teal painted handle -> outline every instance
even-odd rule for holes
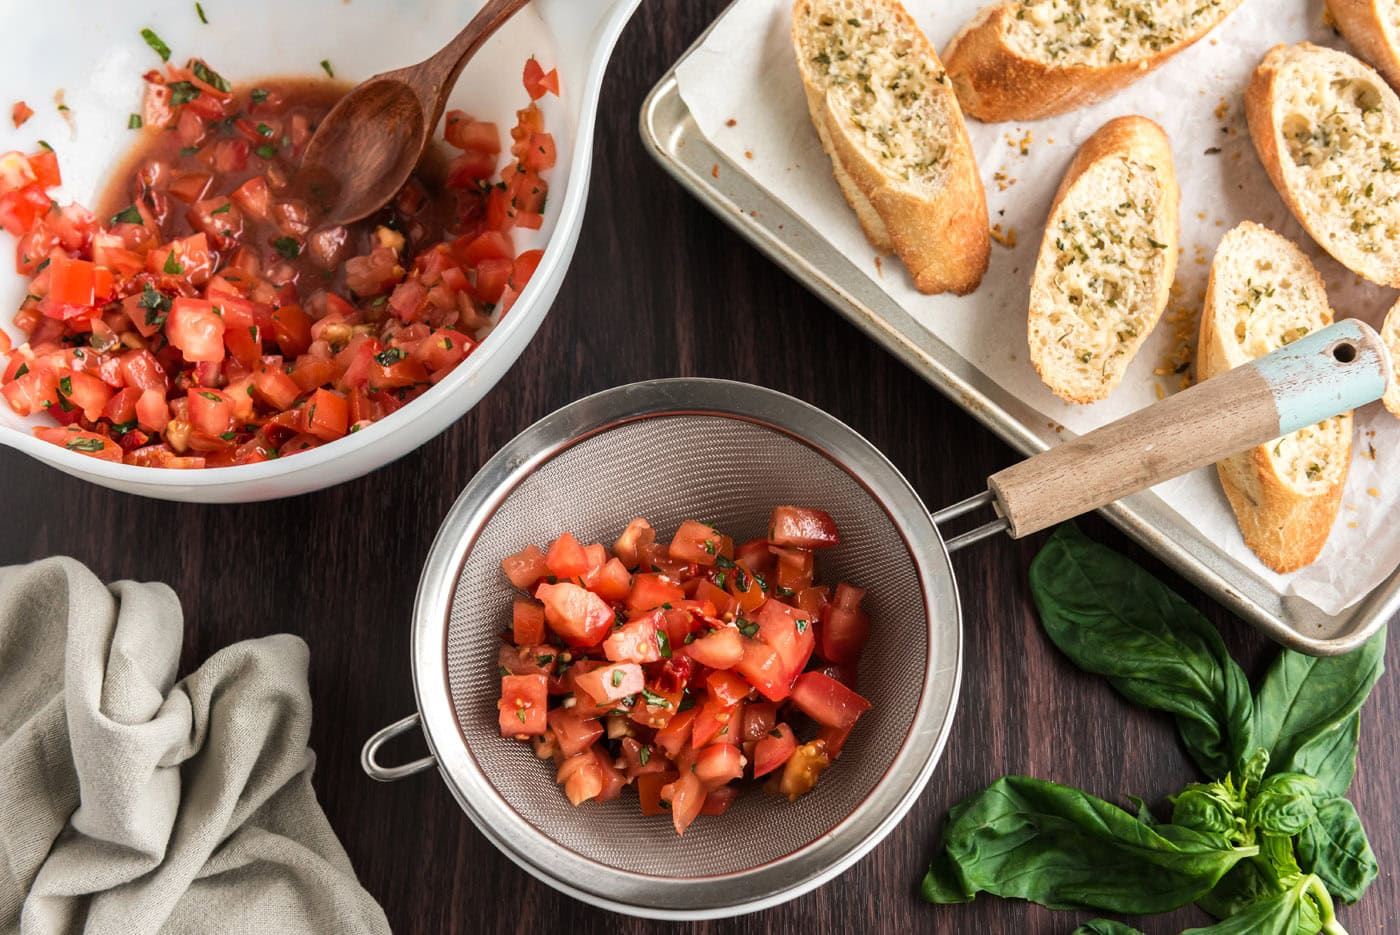
[[[990,477],[989,484],[1014,538],[1026,535],[1288,433],[1381,398],[1390,376],[1390,361],[1382,341],[1373,329],[1358,320],[1344,320],[1266,356],[1211,378],[1144,409],[1065,443]]]
[[[1304,337],[1248,365],[1258,370],[1273,394],[1279,417],[1279,435],[1284,435],[1381,398],[1390,376],[1390,362],[1382,341],[1373,329],[1359,320],[1347,319]]]

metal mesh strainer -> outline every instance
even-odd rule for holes
[[[415,676],[425,734],[448,783],[480,829],[526,869],[561,889],[611,908],[654,916],[725,915],[788,898],[838,873],[877,842],[912,803],[935,762],[951,719],[957,688],[961,639],[956,592],[946,554],[922,504],[897,471],[855,432],[814,408],[772,391],[722,381],[670,380],[619,388],[573,404],[533,427],[496,455],[464,492],[440,532],[421,583],[415,617]],[[842,544],[818,557],[821,580],[848,580],[866,589],[873,634],[862,660],[861,689],[873,706],[815,792],[791,804],[749,788],[722,818],[703,817],[677,838],[667,816],[643,817],[630,790],[615,802],[572,808],[555,782],[553,765],[534,758],[529,746],[499,737],[496,714],[498,633],[508,624],[513,591],[500,570],[501,559],[531,542],[544,546],[566,528],[587,540],[611,541],[633,516],[645,516],[666,536],[685,518],[700,518],[741,538],[759,536],[773,506],[786,503],[818,506],[832,514],[841,532]]]

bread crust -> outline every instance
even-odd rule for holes
[[[1044,229],[1038,260],[1053,247],[1056,218],[1062,205],[1075,186],[1092,167],[1106,159],[1129,158],[1155,167],[1161,192],[1157,210],[1164,221],[1169,240],[1165,242],[1163,268],[1153,287],[1153,308],[1148,320],[1148,326],[1130,349],[1129,361],[1154,329],[1168,301],[1177,266],[1179,235],[1179,192],[1169,140],[1164,130],[1152,120],[1138,115],[1127,115],[1109,120],[1084,142],[1074,156],[1054,196]],[[1101,385],[1091,394],[1077,391],[1046,366],[1033,340],[1030,344],[1030,358],[1043,383],[1060,397],[1078,404],[1087,404],[1107,397],[1118,381]],[[1032,289],[1027,321],[1032,323],[1038,314],[1048,314],[1052,307]]]
[[[1075,64],[1056,66],[1029,58],[1012,48],[1006,37],[1009,22],[1014,15],[1014,3],[1009,1],[984,8],[955,35],[944,51],[943,60],[965,114],[984,122],[1026,121],[1047,118],[1094,104],[1129,86],[1205,36],[1243,0],[1230,3],[1221,19],[1187,40],[1149,56],[1111,65]]]
[[[1400,268],[1387,271],[1369,262],[1364,254],[1329,234],[1323,227],[1323,220],[1305,208],[1285,174],[1284,164],[1288,157],[1281,143],[1282,121],[1276,110],[1281,103],[1282,71],[1297,58],[1319,52],[1333,55],[1347,55],[1308,42],[1301,42],[1292,45],[1278,44],[1267,52],[1253,73],[1245,91],[1245,114],[1254,148],[1274,187],[1293,215],[1316,242],[1340,263],[1359,275],[1379,284],[1400,287]],[[1359,59],[1347,56],[1362,69],[1371,73],[1382,83],[1381,76]]]
[[[1218,462],[1217,471],[1224,492],[1236,517],[1244,542],[1266,566],[1279,573],[1293,572],[1314,562],[1326,543],[1340,507],[1347,472],[1321,492],[1309,495],[1298,493],[1279,475],[1264,444]],[[1211,268],[1201,322],[1196,365],[1198,379],[1205,380],[1234,368],[1226,345],[1228,313],[1217,300],[1217,257]],[[1309,287],[1325,297],[1325,282],[1308,261],[1306,268],[1311,273]],[[1345,450],[1337,453],[1343,465],[1349,465],[1351,453],[1351,431],[1346,432]],[[1247,220],[1238,227],[1250,227],[1274,233]],[[1296,252],[1296,245],[1279,237]],[[1331,311],[1327,309],[1326,322],[1331,323]]]
[[[1393,88],[1400,89],[1400,49],[1381,9],[1379,0],[1326,0],[1326,9],[1340,32],[1359,57],[1379,71]]]
[[[1391,379],[1387,386],[1383,400],[1384,407],[1393,415],[1400,418],[1400,368],[1400,340],[1400,301],[1397,301],[1386,314],[1380,334],[1390,356],[1391,364]]]
[[[888,175],[866,149],[856,129],[832,104],[832,96],[822,90],[799,51],[797,57],[810,115],[844,196],[857,215],[867,239],[878,250],[896,253],[908,270],[916,288],[927,295],[950,291],[963,296],[977,289],[990,261],[990,238],[985,192],[955,93],[945,84],[942,91],[953,115],[947,140],[947,165],[941,168],[944,184],[931,195],[914,191]],[[943,70],[936,53],[914,21],[896,0],[871,0],[885,7],[909,29],[935,67]],[[799,26],[810,9],[812,0],[795,0],[793,15],[793,48],[801,50]]]

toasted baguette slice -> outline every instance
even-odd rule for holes
[[[1167,302],[1177,263],[1179,193],[1168,137],[1157,124],[1143,117],[1125,116],[1106,123],[1083,144],[1072,161],[1052,203],[1030,289],[1028,333],[1031,360],[1046,385],[1059,396],[1078,404],[1104,399],[1119,382],[1137,350],[1156,325]]]
[[[1393,87],[1400,88],[1400,3],[1395,0],[1326,0],[1326,8],[1337,28],[1361,58],[1378,70]]]
[[[1389,353],[1392,369],[1391,379],[1387,386],[1383,401],[1386,409],[1396,416],[1400,418],[1400,300],[1387,312],[1380,334]]]
[[[844,195],[857,214],[867,238],[878,250],[897,253],[921,292],[968,294],[978,286],[989,262],[990,240],[984,191],[960,109],[937,55],[918,27],[897,0],[796,0],[793,11],[793,41],[812,119]]]
[[[1254,72],[1245,94],[1246,115],[1253,144],[1272,182],[1294,215],[1319,245],[1350,270],[1376,283],[1400,287],[1400,100],[1375,71],[1351,55],[1307,43],[1271,48]]]
[[[1218,474],[1245,541],[1265,565],[1282,574],[1312,563],[1323,548],[1338,512],[1349,465],[1352,436],[1352,413],[1344,413],[1217,463]],[[1227,233],[1219,245],[1212,264],[1201,323],[1197,362],[1197,378],[1208,379],[1270,352],[1333,322],[1323,280],[1306,256],[1293,243],[1262,226],[1246,221]]]
[[[964,112],[982,121],[1036,120],[1093,104],[1133,83],[1203,37],[1239,5],[1243,0],[1008,0],[984,9],[952,39],[943,56]]]

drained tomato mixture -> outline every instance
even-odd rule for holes
[[[567,531],[543,552],[533,544],[502,562],[506,576],[523,593],[514,599],[512,627],[499,651],[501,682],[499,725],[502,736],[531,742],[538,758],[552,759],[571,803],[615,800],[626,786],[635,785],[643,815],[670,814],[678,835],[700,814],[721,815],[740,793],[736,780],[768,778],[764,788],[793,800],[809,791],[840,753],[859,716],[872,707],[856,690],[857,663],[871,630],[860,589],[841,582],[834,591],[815,582],[815,552],[839,543],[832,517],[822,511],[780,505],[773,512],[767,537],[738,545],[722,532],[694,519],[683,522],[669,544],[657,541],[653,527],[643,518],[634,519],[610,549],[599,543],[585,545]]]
[[[195,468],[253,463],[309,450],[384,418],[428,390],[468,356],[511,306],[541,260],[541,250],[515,251],[512,228],[539,229],[556,148],[534,99],[558,89],[558,75],[529,60],[522,78],[531,101],[517,113],[505,168],[497,174],[503,142],[496,126],[455,110],[447,114],[445,139],[457,152],[437,178],[422,168],[378,215],[346,227],[320,223],[325,193],[316,182],[301,188],[296,169],[317,124],[344,90],[292,80],[235,88],[200,60],[147,73],[144,106],[128,123],[148,136],[97,216],[78,204],[58,205],[48,193],[62,182],[55,152],[0,154],[0,225],[18,238],[17,270],[32,280],[14,322],[28,341],[14,348],[0,331],[0,394],[16,414],[48,413],[58,424],[34,429],[39,438],[92,457],[148,467]]]

